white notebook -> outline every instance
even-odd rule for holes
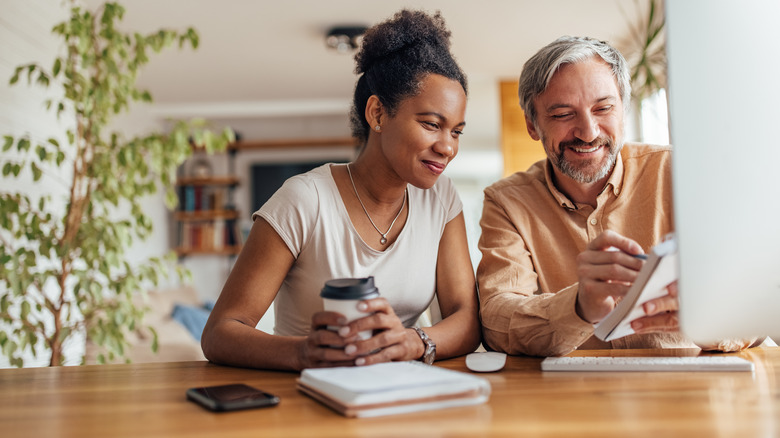
[[[466,373],[423,364],[415,361],[393,362],[360,367],[346,367],[311,369],[304,369],[298,382],[299,390],[347,417],[369,417],[479,404],[487,401],[491,390],[490,384],[486,379]]]

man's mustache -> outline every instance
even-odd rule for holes
[[[559,147],[562,151],[565,148],[577,147],[578,148],[598,146],[606,146],[611,149],[613,142],[608,138],[603,137],[599,137],[590,142],[586,142],[579,139],[575,139],[564,141],[559,143]]]

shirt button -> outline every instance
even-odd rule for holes
[[[597,219],[593,218],[589,220],[591,225],[596,225],[598,223]]]

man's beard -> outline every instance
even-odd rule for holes
[[[559,150],[557,154],[550,154],[551,161],[554,167],[567,176],[580,183],[594,183],[608,176],[613,168],[619,152],[621,148],[612,138],[601,136],[589,143],[577,139],[559,143]],[[564,154],[567,148],[575,147],[583,149],[599,145],[607,147],[607,154],[601,159],[601,163],[598,163],[593,159],[574,162],[565,159]]]

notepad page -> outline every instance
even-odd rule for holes
[[[303,383],[314,381],[335,384],[346,390],[358,393],[372,392],[409,387],[418,387],[443,383],[458,382],[472,379],[471,375],[433,366],[422,364],[416,361],[408,362],[390,362],[361,367],[345,367],[310,369],[304,370],[301,376]]]

